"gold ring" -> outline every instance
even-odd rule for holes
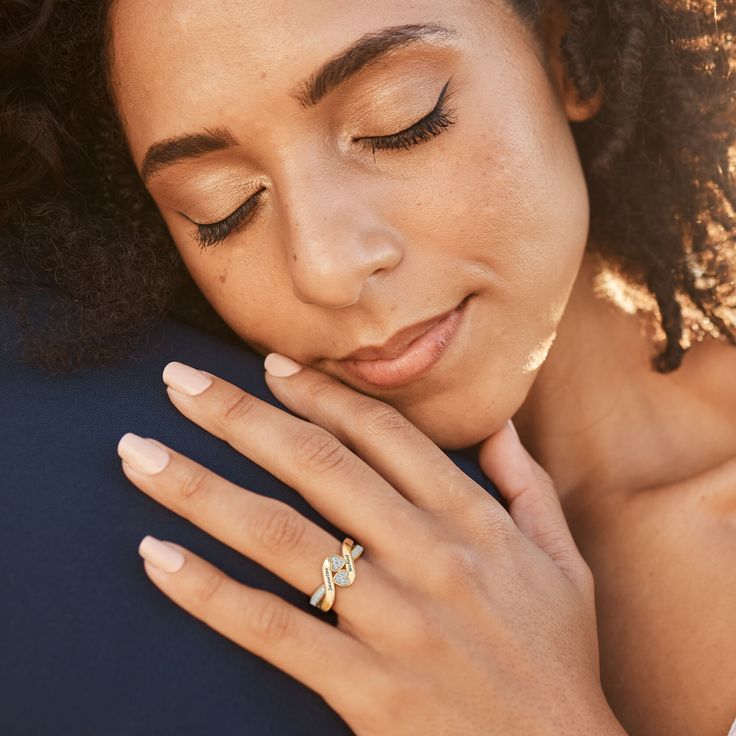
[[[330,610],[334,602],[336,590],[335,586],[345,587],[349,586],[354,582],[356,574],[354,562],[363,552],[362,546],[357,545],[347,536],[342,542],[342,556],[334,554],[328,556],[322,564],[322,574],[324,582],[315,590],[310,599],[310,604],[325,612]]]

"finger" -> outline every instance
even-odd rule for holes
[[[200,557],[177,544],[157,540],[147,535],[141,542],[139,552],[145,559],[144,565],[147,575],[162,592],[185,610],[237,644],[273,664],[319,694],[336,709],[342,709],[341,695],[347,678],[359,677],[372,663],[368,648],[343,631],[289,604],[277,595],[240,584]]]
[[[233,384],[174,361],[165,367],[163,377],[168,384],[169,397],[179,411],[211,433],[223,439],[301,494],[320,513],[362,544],[375,558],[394,548],[393,539],[405,537],[415,529],[418,543],[422,525],[421,512],[409,503],[381,476],[325,429],[292,415],[242,390]],[[198,379],[200,392],[194,395],[184,393],[191,388]]]
[[[341,542],[287,504],[242,488],[159,442],[127,433],[118,443],[118,453],[124,460],[122,467],[127,478],[142,491],[219,540],[270,570],[302,592],[310,596],[323,582],[321,570],[324,559],[331,554],[341,556]],[[360,583],[338,591],[333,608],[337,613],[347,616],[348,621],[361,624],[387,607],[386,586],[365,554],[354,564]]]
[[[489,494],[462,471],[440,448],[390,404],[358,392],[323,372],[305,367],[288,377],[266,373],[266,383],[277,398],[291,410],[323,427],[352,449],[401,493],[418,506],[443,517],[455,511],[463,513],[477,507],[478,502],[488,504]],[[281,367],[288,364],[281,355],[271,354],[266,358],[266,368],[282,373]],[[506,514],[499,504],[499,514]]]
[[[550,477],[534,460],[521,443],[513,424],[509,422],[481,444],[479,451],[479,463],[484,473],[492,480],[508,503],[509,513],[520,530],[572,577],[579,573],[583,559],[575,543],[564,515],[558,495]]]

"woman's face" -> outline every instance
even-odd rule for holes
[[[112,84],[132,154],[195,282],[226,322],[259,353],[279,352],[333,375],[362,392],[390,402],[444,448],[468,447],[489,435],[518,409],[547,353],[580,266],[588,231],[588,196],[568,121],[593,116],[593,107],[577,106],[555,50],[563,29],[559,14],[539,42],[499,0],[335,3],[320,0],[261,3],[230,0],[116,0],[110,15]],[[378,385],[347,371],[340,360],[359,348],[381,345],[403,328],[447,314],[468,296],[455,333],[438,361],[421,375],[405,380],[389,366],[394,385]],[[428,124],[407,135],[401,133],[429,114]],[[226,224],[200,231],[197,224],[227,220]],[[197,234],[208,242],[227,237],[202,249]]]

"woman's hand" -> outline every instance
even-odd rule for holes
[[[286,378],[267,374],[266,382],[278,400],[305,419],[297,418],[218,378],[173,362],[163,371],[171,401],[185,416],[231,445],[303,495],[316,510],[364,547],[352,586],[336,589],[337,627],[291,605],[278,596],[240,584],[188,550],[148,537],[140,544],[148,577],[171,599],[202,621],[315,690],[359,734],[587,734],[623,734],[600,689],[592,575],[573,542],[551,481],[525,451],[512,428],[506,426],[482,444],[480,464],[508,501],[511,514],[458,468],[433,442],[388,404],[359,393],[323,373],[306,367]],[[127,434],[118,445],[125,474],[139,489],[309,595],[321,584],[321,563],[330,554],[341,555],[341,542],[286,504],[237,486],[164,445]],[[289,364],[278,356],[266,360],[277,367]]]

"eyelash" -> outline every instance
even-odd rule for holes
[[[450,79],[443,86],[435,107],[426,116],[409,127],[397,133],[388,135],[359,138],[354,140],[360,141],[363,147],[371,150],[374,155],[376,150],[395,149],[406,149],[440,134],[445,129],[455,122],[454,110],[446,107],[446,94]]]
[[[247,219],[251,216],[265,188],[261,189],[250,197],[234,211],[222,220],[217,222],[208,224],[196,223],[197,230],[195,237],[202,249],[217,245],[240,227],[245,224]]]
[[[455,122],[454,114],[455,110],[446,108],[447,90],[450,80],[442,88],[436,106],[424,117],[409,127],[396,133],[383,136],[376,136],[353,139],[360,142],[363,148],[371,150],[375,157],[375,150],[406,149],[437,136]],[[262,188],[224,219],[210,224],[196,223],[197,231],[194,235],[202,249],[214,246],[226,239],[229,235],[247,223],[248,218],[252,215],[265,188]]]

